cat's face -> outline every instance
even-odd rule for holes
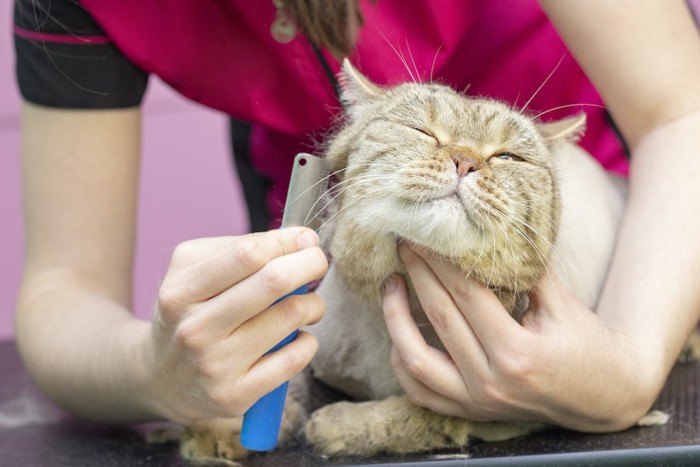
[[[424,246],[460,264],[465,270],[495,288],[520,289],[541,271],[550,253],[558,225],[559,209],[555,159],[552,155],[552,140],[571,134],[571,124],[543,126],[501,103],[489,100],[468,98],[440,85],[405,84],[389,89],[379,89],[346,65],[346,98],[349,102],[349,121],[329,146],[328,157],[334,160],[341,181],[336,189],[339,196],[337,230],[352,229],[354,238],[364,237],[376,242],[405,239]]]

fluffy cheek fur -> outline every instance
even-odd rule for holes
[[[485,170],[481,173],[465,180],[460,190],[460,199],[463,203],[471,226],[479,231],[478,242],[449,258],[479,280],[494,289],[519,293],[528,291],[542,274],[551,254],[558,226],[559,209],[557,188],[550,170],[519,162],[499,170]]]
[[[364,227],[370,221],[364,216],[354,216],[350,213],[343,213],[338,216],[338,225],[343,225],[343,228],[338,228],[334,234],[331,246],[331,255],[346,283],[353,292],[374,301],[379,301],[381,297],[381,286],[386,277],[394,272],[403,270],[402,264],[398,256],[396,238],[390,235],[374,236],[367,235]]]

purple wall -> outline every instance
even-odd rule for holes
[[[134,308],[139,316],[149,318],[158,287],[167,266],[173,247],[183,240],[205,236],[236,235],[246,231],[247,223],[242,197],[230,162],[225,117],[181,98],[153,78],[144,104],[144,132],[137,258],[136,263]],[[0,0],[0,339],[11,338],[14,309],[23,266],[23,232],[21,204],[19,137],[19,114],[20,102],[14,80],[11,23],[11,0]]]

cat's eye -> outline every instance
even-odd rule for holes
[[[496,158],[500,160],[509,161],[523,161],[525,160],[521,157],[509,152],[502,152],[492,156],[492,158]]]
[[[438,141],[436,136],[429,130],[417,127],[409,127],[413,130],[418,132],[435,140]]]

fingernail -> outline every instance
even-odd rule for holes
[[[409,257],[416,254],[409,243],[407,242],[402,242],[398,247],[398,251],[399,255],[402,259],[405,257]]]
[[[317,234],[313,231],[306,230],[297,237],[297,242],[300,249],[303,249],[317,246],[319,243],[319,238]]]
[[[383,284],[383,291],[386,293],[390,293],[396,290],[398,286],[398,278],[393,274],[386,278]]]
[[[419,244],[417,244],[413,242],[407,242],[407,246],[412,250],[417,253],[424,253],[428,251],[428,250]]]

